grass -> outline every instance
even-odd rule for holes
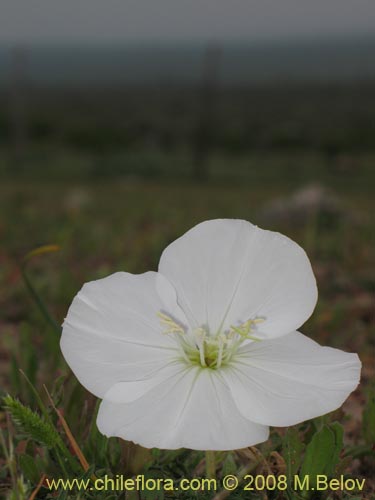
[[[119,270],[138,272],[155,269],[161,252],[167,244],[200,220],[221,217],[238,217],[257,222],[261,206],[278,196],[288,195],[291,187],[280,182],[237,185],[149,182],[123,180],[99,183],[7,182],[1,186],[1,224],[3,240],[7,244],[1,248],[2,350],[2,379],[4,391],[36,411],[37,405],[35,394],[18,369],[23,370],[40,395],[48,415],[68,446],[69,441],[46,397],[42,385],[46,385],[96,475],[125,473],[130,477],[141,470],[150,476],[179,478],[204,475],[203,454],[184,450],[178,452],[146,451],[125,442],[102,437],[95,428],[96,401],[77,382],[63,361],[58,345],[59,337],[41,315],[23,282],[19,267],[23,256],[37,246],[53,243],[60,247],[60,252],[33,257],[27,265],[27,275],[57,321],[61,322],[72,299],[83,283]],[[255,453],[262,457],[255,471],[283,473],[288,461],[288,450],[292,449],[301,464],[313,436],[335,420],[344,427],[344,439],[336,465],[346,474],[366,478],[369,491],[373,486],[370,478],[374,463],[370,443],[373,412],[368,402],[373,375],[374,356],[371,335],[371,311],[374,271],[373,199],[349,186],[347,192],[341,189],[341,203],[349,213],[356,213],[356,217],[328,222],[323,218],[308,218],[299,226],[287,221],[273,227],[298,241],[309,254],[317,277],[320,294],[317,310],[303,328],[304,333],[325,344],[359,353],[364,365],[362,383],[340,411],[293,428],[302,444],[295,452],[284,429],[274,429],[267,443],[245,453],[219,454],[217,466],[218,476],[231,472],[236,474],[256,461]],[[77,476],[78,461],[74,451],[71,457],[76,466],[66,465],[64,474],[60,465],[62,458],[27,435],[2,412],[2,425],[8,458],[2,463],[3,492],[13,490],[13,498],[26,498],[37,485],[42,474],[52,477]],[[42,485],[37,498],[49,498],[50,493]],[[259,498],[250,493],[245,497],[236,491],[232,498]],[[178,498],[199,498],[191,492],[181,494]],[[362,414],[367,405],[367,412],[362,429]],[[268,491],[268,499],[276,498],[275,493]],[[91,492],[80,498],[95,498]],[[354,498],[351,494],[344,494],[341,498]],[[71,498],[79,498],[76,492]]]

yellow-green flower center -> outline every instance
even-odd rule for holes
[[[203,368],[217,369],[229,363],[237,351],[240,345],[247,339],[254,341],[260,341],[260,339],[252,335],[258,324],[265,320],[262,318],[251,319],[237,326],[232,326],[225,332],[218,332],[212,335],[206,327],[200,327],[189,330],[185,329],[178,321],[163,312],[157,313],[164,329],[163,334],[176,334],[177,342],[182,359],[189,364],[201,366]]]

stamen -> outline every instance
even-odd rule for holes
[[[171,317],[166,314],[159,311],[157,314],[160,319],[160,323],[165,327],[168,328],[162,333],[165,334],[172,334],[170,333],[184,334],[185,332],[181,325],[180,325]]]
[[[216,367],[219,368],[220,368],[222,361],[224,345],[227,343],[227,339],[224,334],[220,334],[219,337],[219,347],[218,351]]]
[[[261,341],[261,339],[253,335],[253,332],[257,330],[257,325],[265,320],[265,318],[258,318],[250,319],[237,326],[231,325],[227,331],[222,333],[218,332],[213,336],[206,326],[192,329],[188,331],[172,317],[160,311],[157,314],[164,329],[163,334],[177,334],[176,338],[179,350],[183,359],[189,364],[198,365],[204,368],[218,369],[223,365],[229,363],[242,343],[246,340]]]
[[[236,327],[232,325],[230,327],[230,332],[228,333],[234,332],[238,334],[242,339],[241,343],[244,339],[250,339],[256,341],[260,341],[262,340],[249,334],[253,330],[252,326],[262,322],[264,321],[264,318],[254,318],[256,319],[251,319]]]
[[[262,340],[258,338],[251,335],[236,327],[232,326],[231,325],[231,329],[235,332],[238,333],[243,340],[248,339],[250,339],[255,341],[259,341]]]
[[[188,356],[186,352],[182,343],[178,342],[177,344],[180,352],[182,356],[187,363],[190,363],[191,361]]]

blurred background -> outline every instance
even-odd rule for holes
[[[320,291],[319,307],[303,331],[327,344],[359,352],[364,363],[363,385],[347,404],[346,437],[360,443],[361,413],[374,368],[372,311],[374,306],[375,68],[375,3],[363,0],[268,1],[218,0],[155,0],[151,1],[85,0],[2,0],[0,7],[0,324],[3,346],[0,351],[3,387],[23,393],[17,369],[26,366],[31,380],[48,382],[63,366],[58,344],[26,291],[18,266],[25,254],[39,245],[58,244],[59,254],[40,256],[28,264],[33,284],[60,323],[72,299],[84,282],[121,270],[140,272],[156,268],[160,254],[168,243],[202,220],[218,217],[239,217],[286,234],[302,244],[311,258]],[[364,463],[352,465],[365,475]]]
[[[136,181],[231,183],[273,185],[283,183],[292,188],[314,180],[336,188],[370,188],[368,177],[373,169],[375,93],[375,6],[367,1],[352,2],[339,0],[319,1],[308,7],[295,0],[246,2],[242,0],[232,2],[208,0],[201,2],[164,0],[136,2],[69,0],[61,5],[43,0],[4,0],[1,5],[0,30],[0,178],[15,181],[43,179],[70,182],[101,182],[110,180],[127,184]]]

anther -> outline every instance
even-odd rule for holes
[[[176,321],[166,314],[159,311],[157,314],[160,320],[160,323],[167,329],[162,333],[165,334],[172,334],[170,333],[184,334],[185,332],[181,325],[179,325]]]

